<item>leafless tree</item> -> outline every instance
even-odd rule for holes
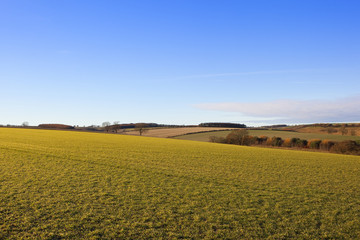
[[[348,132],[348,130],[347,130],[345,125],[342,125],[340,128],[340,133],[341,131],[342,135],[346,135]]]
[[[135,124],[135,130],[140,132],[139,133],[140,136],[144,133],[148,131],[147,126],[148,128],[148,125],[144,123],[139,123]]]
[[[336,129],[332,127],[328,127],[327,130],[327,132],[330,134],[335,133],[338,131]]]
[[[103,122],[102,125],[102,127],[110,126],[112,124],[109,122]]]
[[[109,122],[104,122],[103,121],[102,126],[106,132],[109,132],[111,123]]]

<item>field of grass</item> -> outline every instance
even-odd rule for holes
[[[292,137],[309,140],[314,139],[322,139],[320,140],[326,139],[335,141],[354,140],[360,140],[360,136],[345,136],[332,134],[310,133],[304,133],[287,131],[267,130],[249,130],[249,134],[253,136],[263,136],[274,137],[272,136],[280,137],[284,139],[289,138],[294,138]],[[216,132],[197,133],[180,136],[174,137],[177,139],[189,140],[200,141],[208,142],[210,136],[226,137],[231,131],[220,131]]]
[[[169,139],[62,131],[15,129],[0,128],[0,239],[150,239],[330,239],[360,239],[360,157],[332,154],[259,148]]]

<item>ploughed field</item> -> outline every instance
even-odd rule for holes
[[[194,133],[202,133],[204,132],[209,133],[213,133],[217,131],[224,131],[229,130],[232,128],[208,127],[177,127],[173,128],[152,128],[147,131],[143,133],[143,136],[154,137],[160,137],[165,138],[172,137],[181,136]],[[122,134],[131,135],[139,135],[139,131],[137,131],[133,129],[126,130],[128,131],[122,133]]]
[[[360,239],[360,157],[332,154],[259,148],[180,140],[117,135],[60,131],[13,129],[0,128],[0,239],[112,239],[116,238],[141,239],[153,238],[158,239],[212,239],[217,238],[242,239]]]

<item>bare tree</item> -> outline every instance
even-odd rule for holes
[[[122,126],[119,124],[115,124],[111,126],[112,130],[116,132],[116,133],[120,130],[122,130]]]
[[[102,126],[106,132],[109,132],[111,123],[109,122],[104,122],[103,121]]]
[[[24,127],[28,127],[29,126],[29,122],[26,121],[22,123],[23,128]]]
[[[120,123],[120,121],[115,121],[114,120],[113,125],[119,125]]]
[[[336,129],[332,127],[328,127],[327,130],[327,132],[330,134],[335,133],[338,131]]]
[[[348,132],[348,130],[347,130],[345,125],[342,125],[340,128],[340,133],[341,131],[342,135],[346,135]]]
[[[139,133],[140,136],[144,133],[148,131],[148,129],[145,129],[149,126],[147,124],[143,123],[139,123],[135,124],[135,130],[140,132]]]
[[[102,127],[110,126],[112,124],[109,122],[103,122],[102,125]]]

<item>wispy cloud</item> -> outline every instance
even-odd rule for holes
[[[352,97],[334,100],[289,100],[285,99],[266,102],[254,102],[250,103],[242,102],[208,103],[198,104],[194,106],[201,109],[232,112],[236,112],[248,117],[264,118],[265,121],[268,118],[274,118],[282,121],[293,122],[339,122],[360,121],[360,95]]]

